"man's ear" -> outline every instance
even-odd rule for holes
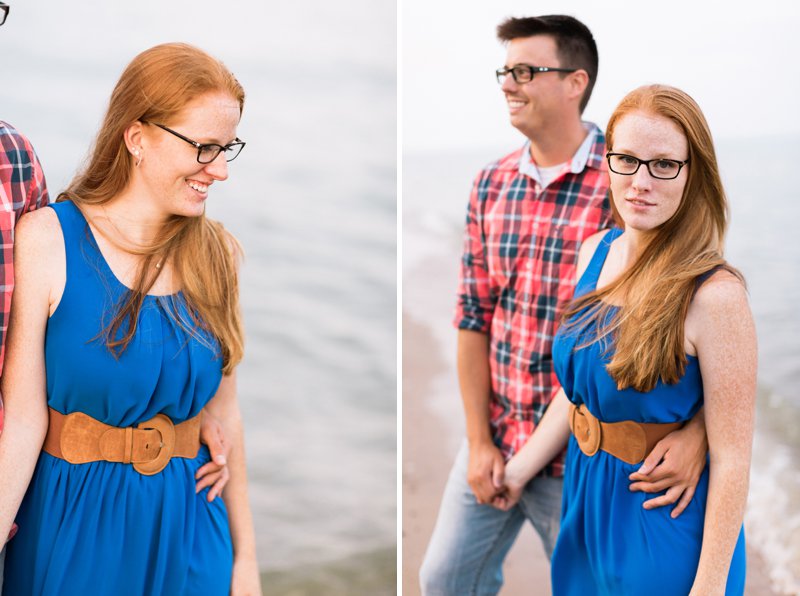
[[[589,83],[589,75],[584,69],[579,69],[567,76],[568,85],[568,94],[570,98],[576,98],[580,101]]]

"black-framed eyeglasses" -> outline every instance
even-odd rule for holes
[[[0,2],[0,27],[4,24],[10,11],[10,6],[4,2]]]
[[[557,72],[572,73],[579,69],[572,69],[549,67],[534,66],[523,64],[519,64],[509,68],[505,67],[496,70],[496,77],[499,84],[503,84],[507,75],[510,73],[514,81],[518,84],[523,84],[532,81],[536,73]]]
[[[689,164],[689,159],[682,161],[661,158],[648,160],[642,160],[628,154],[609,152],[606,155],[608,161],[609,169],[616,174],[625,175],[632,175],[636,173],[642,164],[646,165],[648,171],[653,178],[665,180],[675,179],[679,174],[684,165]]]
[[[190,144],[198,149],[197,161],[202,164],[208,164],[214,161],[221,152],[225,151],[225,158],[227,162],[231,162],[240,154],[246,143],[237,137],[234,141],[226,145],[221,145],[213,143],[201,144],[163,125],[142,120],[143,124],[150,124],[158,127],[168,132]]]

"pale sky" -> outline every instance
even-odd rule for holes
[[[508,16],[529,16],[560,13],[575,16],[592,29],[600,54],[599,78],[583,118],[596,122],[603,130],[613,108],[628,91],[645,83],[663,83],[679,87],[694,97],[706,115],[715,138],[746,138],[758,136],[800,134],[797,107],[800,95],[800,3],[776,0],[728,3],[695,1],[603,3],[589,0],[543,1],[500,0],[491,3],[480,0],[401,0],[401,62],[402,145],[404,151],[433,151],[443,149],[509,148],[522,138],[509,124],[505,104],[493,71],[504,64],[505,50],[495,37],[495,26]]]

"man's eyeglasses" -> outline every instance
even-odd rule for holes
[[[0,26],[4,24],[8,15],[10,10],[10,6],[4,2],[0,2]]]
[[[616,174],[625,175],[634,175],[643,163],[646,167],[653,178],[665,180],[675,179],[679,174],[683,166],[689,163],[689,159],[682,161],[661,158],[648,160],[643,160],[627,154],[609,152],[606,155],[608,161],[609,169]]]
[[[507,75],[511,74],[514,81],[518,84],[523,84],[532,81],[536,73],[557,72],[572,73],[579,69],[570,69],[550,67],[532,66],[530,65],[520,64],[509,68],[505,67],[496,70],[496,76],[498,83],[502,85]]]
[[[214,143],[202,144],[190,139],[171,129],[161,124],[153,123],[143,120],[143,124],[151,124],[160,128],[168,132],[190,144],[198,149],[197,161],[202,164],[207,164],[213,162],[221,152],[225,151],[225,158],[227,162],[233,161],[240,153],[246,143],[237,137],[233,142],[224,146]]]

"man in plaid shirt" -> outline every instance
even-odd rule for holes
[[[498,38],[507,45],[507,62],[496,74],[508,103],[511,124],[529,139],[523,147],[485,168],[477,177],[469,202],[455,322],[458,332],[458,373],[466,420],[467,439],[457,457],[447,484],[435,528],[420,573],[423,595],[496,594],[502,584],[502,563],[526,518],[532,523],[542,540],[548,557],[552,553],[559,527],[563,465],[563,453],[528,484],[518,505],[506,513],[488,505],[504,488],[504,463],[527,442],[559,387],[552,364],[552,342],[564,307],[573,296],[578,251],[583,240],[611,224],[604,135],[596,125],[580,121],[597,76],[598,56],[593,36],[586,26],[569,16],[554,15],[507,20],[498,27]],[[650,492],[673,486],[681,490],[654,499],[648,507],[674,503],[683,493],[687,505],[706,459],[676,452],[671,469],[663,475],[664,466],[658,466],[658,478],[645,474],[660,462],[646,461],[632,489]],[[701,418],[694,444],[704,446],[705,434]],[[652,482],[669,476],[667,483],[656,487]]]

